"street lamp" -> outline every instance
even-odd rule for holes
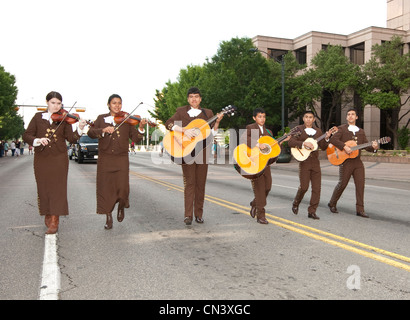
[[[284,120],[285,116],[285,77],[284,79],[285,71],[285,66],[284,55],[281,55],[282,59],[280,60],[281,66],[281,84],[282,88],[281,110],[281,126],[284,134],[285,130]],[[278,63],[279,62],[277,58],[276,60],[275,57],[268,53],[264,51],[257,48],[251,48],[250,51],[255,52],[260,52],[264,53],[270,57],[271,59],[275,59]]]
[[[45,111],[47,110],[47,106],[35,105],[31,105],[17,104],[19,105],[14,105],[15,110],[18,111],[20,108],[25,107],[32,107],[37,109],[37,111]],[[86,110],[86,108],[84,107],[77,107],[75,108],[76,112],[85,112]]]

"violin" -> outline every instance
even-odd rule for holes
[[[55,122],[59,122],[63,121],[63,120],[69,124],[73,124],[79,121],[80,120],[80,116],[76,113],[73,113],[71,114],[66,111],[67,110],[61,109],[57,112],[51,115],[51,119]],[[95,125],[94,124],[92,121],[86,120],[86,123],[91,126]]]
[[[114,121],[116,124],[120,124],[124,122],[124,121],[133,126],[135,126],[139,124],[141,120],[142,120],[140,116],[137,115],[133,116],[129,116],[129,113],[123,111],[119,111],[121,112],[116,113],[114,117]],[[158,125],[150,121],[148,121],[148,125],[152,127],[156,127]]]

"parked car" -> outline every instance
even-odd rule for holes
[[[73,145],[72,152],[72,158],[79,163],[83,163],[85,159],[86,160],[94,160],[98,158],[98,139],[93,139],[91,138],[87,135],[82,135],[77,143]]]

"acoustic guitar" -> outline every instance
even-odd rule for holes
[[[259,146],[249,148],[246,143],[241,144],[236,147],[233,152],[234,164],[235,169],[244,177],[248,179],[254,179],[260,176],[267,165],[269,165],[275,162],[281,151],[280,143],[289,136],[300,134],[301,130],[297,126],[288,133],[284,135],[277,140],[269,136],[263,136],[258,139]],[[261,149],[262,144],[266,148]]]
[[[167,132],[163,139],[163,144],[164,148],[174,162],[181,164],[183,161],[188,162],[193,160],[204,148],[204,141],[206,147],[207,139],[211,133],[211,129],[210,125],[216,120],[219,114],[228,114],[228,116],[233,115],[236,110],[236,106],[230,105],[223,108],[221,112],[207,120],[199,119],[192,120],[187,126],[183,127],[184,130],[190,129],[194,129],[195,131],[194,137],[189,138],[181,132],[171,131]]]
[[[344,143],[351,148],[353,152],[348,154],[343,150],[336,148],[333,144],[329,144],[327,151],[327,156],[332,165],[336,165],[336,166],[340,165],[345,162],[346,159],[352,158],[356,158],[359,154],[359,150],[367,147],[371,146],[373,142],[369,142],[364,144],[357,145],[356,141],[350,140]],[[380,144],[386,144],[391,141],[391,137],[384,137],[376,141]]]
[[[302,145],[302,148],[296,147],[292,147],[291,149],[291,153],[293,157],[297,160],[301,162],[304,161],[310,156],[311,152],[316,151],[318,148],[318,142],[325,138],[326,137],[326,133],[325,133],[316,139],[310,137],[306,139]],[[304,145],[305,142],[309,142],[313,144],[314,147],[311,149],[306,148]],[[333,127],[329,130],[331,134],[332,135],[338,131],[338,130],[337,126]]]

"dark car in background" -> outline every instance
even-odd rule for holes
[[[77,143],[72,146],[72,151],[70,159],[76,159],[74,160],[79,162],[77,163],[83,163],[85,159],[86,160],[96,160],[98,157],[98,139],[93,139],[91,138],[87,135],[82,135]]]

